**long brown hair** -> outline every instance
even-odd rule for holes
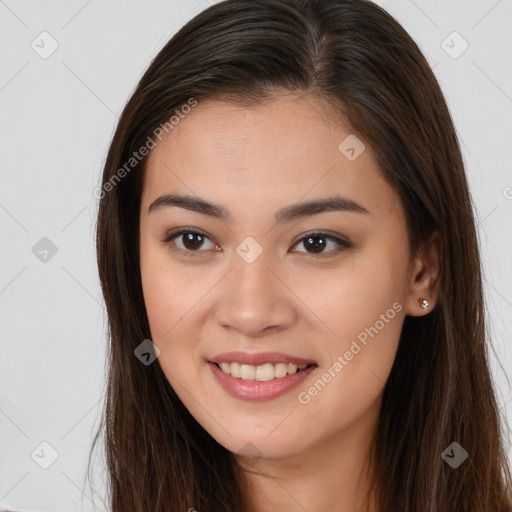
[[[172,129],[169,120],[187,104],[206,98],[221,98],[250,107],[284,92],[306,93],[332,106],[333,115],[348,122],[352,131],[371,146],[381,172],[400,196],[406,213],[411,252],[414,256],[436,229],[442,238],[442,273],[440,295],[434,311],[423,317],[406,317],[394,365],[385,386],[374,448],[373,471],[379,512],[510,512],[512,507],[510,467],[504,447],[503,431],[489,367],[480,257],[473,208],[455,129],[439,84],[417,45],[389,13],[367,0],[226,0],[203,11],[176,33],[153,60],[124,109],[112,141],[104,167],[97,225],[97,261],[109,322],[108,380],[101,426],[93,442],[93,450],[103,430],[108,474],[108,492],[112,512],[243,511],[248,509],[235,456],[214,440],[195,420],[175,394],[157,361],[147,366],[134,356],[135,348],[151,337],[142,292],[139,259],[139,217],[143,170],[147,158],[131,161],[135,152],[155,138],[159,125]],[[468,459],[455,470],[443,460],[442,453],[455,441],[467,451]]]

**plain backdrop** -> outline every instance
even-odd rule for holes
[[[107,510],[104,502],[102,451],[97,452],[94,491],[84,481],[88,455],[102,405],[105,374],[105,314],[97,274],[94,249],[94,226],[98,203],[92,192],[98,184],[107,149],[118,117],[151,59],[183,24],[210,4],[207,0],[125,1],[88,0],[44,1],[0,0],[0,96],[1,146],[0,227],[1,231],[0,272],[1,351],[0,362],[0,510],[57,512]],[[378,2],[398,20],[421,47],[440,82],[448,102],[461,141],[477,215],[485,272],[486,297],[494,349],[490,354],[501,412],[512,425],[512,391],[505,374],[512,375],[512,243],[511,239],[512,209],[512,0],[389,0]]]

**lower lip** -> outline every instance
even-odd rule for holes
[[[224,390],[232,396],[238,399],[249,401],[267,401],[278,397],[284,394],[304,381],[318,366],[311,366],[300,372],[281,378],[275,378],[270,381],[251,381],[233,377],[225,373],[213,362],[207,362],[215,377]]]

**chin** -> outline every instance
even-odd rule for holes
[[[257,460],[260,459],[281,459],[296,456],[307,448],[298,444],[295,438],[289,435],[285,435],[286,443],[284,443],[282,438],[275,438],[269,437],[268,432],[250,435],[247,429],[242,431],[230,431],[232,436],[227,435],[224,430],[220,436],[216,436],[209,431],[216,441],[228,450],[237,455]]]

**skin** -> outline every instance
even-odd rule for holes
[[[140,217],[140,257],[143,291],[153,341],[161,351],[158,360],[170,384],[193,416],[220,444],[236,454],[243,467],[248,496],[256,512],[279,510],[352,512],[360,510],[371,479],[367,472],[369,446],[375,432],[384,385],[392,367],[405,315],[427,315],[418,305],[418,298],[427,298],[433,310],[439,284],[439,246],[436,240],[413,260],[410,255],[404,212],[397,194],[379,174],[369,146],[352,162],[337,147],[352,132],[332,122],[320,102],[308,96],[282,95],[257,108],[243,108],[216,100],[201,101],[150,153],[145,174]],[[277,398],[263,402],[248,402],[231,397],[218,385],[206,361],[218,353],[234,350],[253,352],[277,351],[317,361],[318,367],[306,382]],[[275,211],[301,201],[330,197],[335,191],[365,207],[369,213],[331,211],[275,225]],[[360,333],[377,322],[396,302],[402,308],[307,404],[298,402],[298,393],[306,391],[343,355]],[[191,194],[226,207],[233,218],[227,222],[175,206],[148,212],[149,204],[165,193]],[[331,240],[319,255],[303,240],[306,232],[327,231],[349,240],[353,247],[336,252],[337,245]],[[179,227],[194,228],[208,235],[202,246],[195,240],[195,258],[179,254],[176,249],[188,250],[182,235],[167,243],[162,242],[168,232]],[[235,250],[248,235],[254,238],[264,250],[250,265]],[[376,511],[372,496],[370,510]]]

